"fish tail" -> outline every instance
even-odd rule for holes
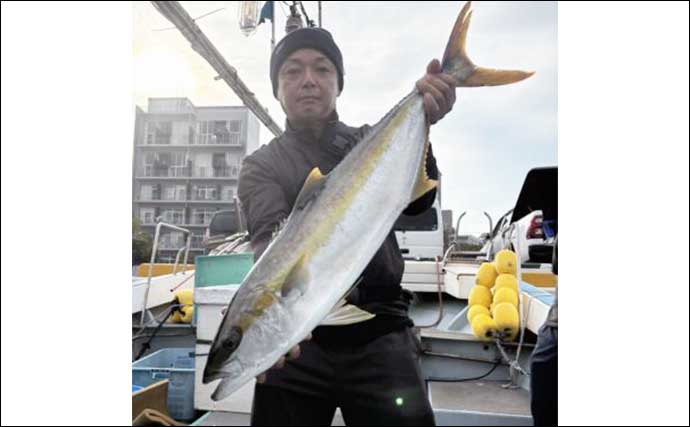
[[[443,56],[442,65],[443,72],[452,75],[458,82],[457,86],[462,87],[495,86],[515,83],[529,77],[535,73],[516,70],[498,70],[476,66],[468,57],[466,51],[466,38],[472,13],[470,0],[464,6],[459,14],[452,31]]]

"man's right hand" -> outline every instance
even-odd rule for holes
[[[296,345],[284,356],[283,356],[269,369],[278,369],[282,368],[287,360],[293,360],[299,357],[300,353],[301,353],[300,346]],[[265,382],[267,372],[264,372],[256,377],[256,381],[260,384]],[[303,341],[307,341],[311,339],[313,335],[309,334]]]

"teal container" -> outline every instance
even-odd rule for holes
[[[195,287],[202,287],[235,284],[240,284],[252,267],[254,263],[254,253],[238,253],[234,254],[211,256],[197,256],[195,259]]]

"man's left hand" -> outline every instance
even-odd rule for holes
[[[456,100],[456,81],[452,76],[442,73],[442,69],[440,63],[437,59],[433,59],[427,66],[426,74],[422,78],[416,82],[416,87],[423,96],[423,102],[425,111],[431,124],[435,123],[451,111]]]

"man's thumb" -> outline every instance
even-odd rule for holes
[[[428,64],[427,69],[427,73],[434,74],[440,73],[442,70],[441,65],[438,59],[434,59]]]

